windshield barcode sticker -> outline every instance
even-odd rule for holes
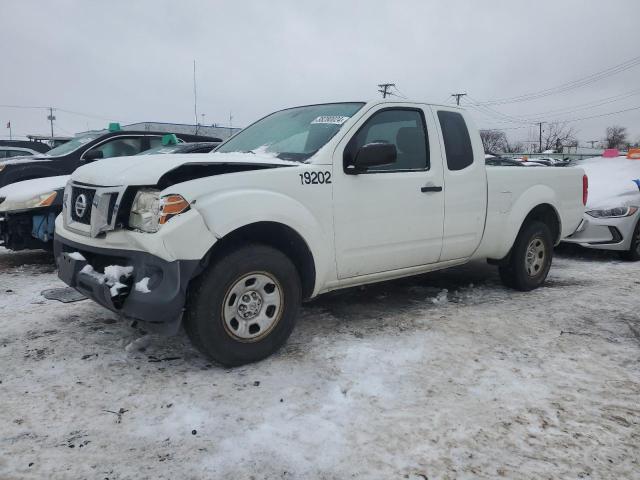
[[[310,123],[312,124],[332,124],[341,125],[347,121],[351,117],[343,116],[319,116]]]

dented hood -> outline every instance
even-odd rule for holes
[[[184,165],[215,165],[246,166],[255,165],[256,168],[294,166],[300,164],[297,162],[281,160],[274,156],[260,153],[234,153],[186,154],[168,154],[146,155],[112,158],[97,161],[79,168],[71,175],[74,181],[95,185],[108,186],[131,185],[156,185],[165,174]],[[246,170],[251,168],[242,168]]]

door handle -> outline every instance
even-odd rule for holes
[[[425,193],[426,192],[441,192],[443,188],[441,187],[443,186],[423,186],[425,187],[421,187],[421,192]]]

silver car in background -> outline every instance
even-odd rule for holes
[[[640,261],[640,160],[623,157],[611,158],[596,157],[582,161],[577,164],[585,170],[589,181],[589,195],[583,220],[575,233],[564,240],[564,242],[578,244],[587,248],[620,251],[623,258],[633,261]]]

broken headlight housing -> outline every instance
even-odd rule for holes
[[[626,207],[619,207],[607,209],[600,209],[587,211],[586,213],[591,216],[595,218],[617,218],[630,216],[634,214],[638,209],[638,207],[632,206]]]
[[[137,192],[132,204],[129,219],[129,227],[138,230],[149,233],[157,232],[159,228],[173,217],[188,210],[190,205],[182,196],[175,194],[160,196],[160,191],[145,189]]]

